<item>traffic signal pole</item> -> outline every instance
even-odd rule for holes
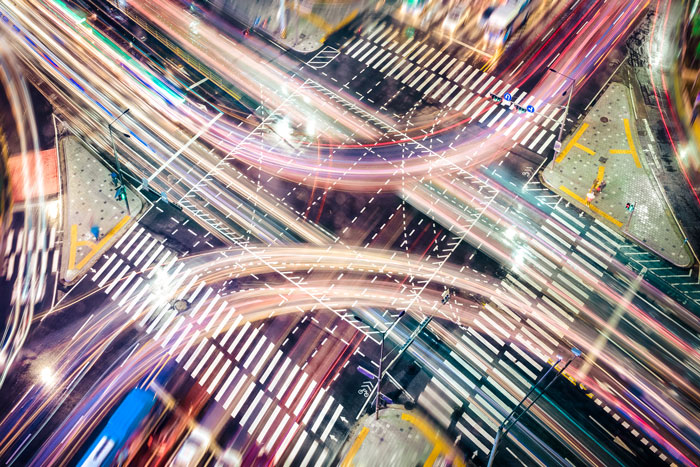
[[[115,159],[115,163],[119,182],[119,185],[116,190],[116,195],[123,194],[123,198],[125,203],[128,214],[131,215],[126,189],[124,184],[123,177],[119,160],[114,141],[113,132],[113,124],[117,122],[122,116],[129,112],[129,109],[127,108],[118,115],[108,126],[110,138],[111,145],[113,150],[113,155]]]
[[[564,114],[560,126],[556,143],[555,144],[555,153],[554,158],[555,164],[561,149],[561,142],[563,133],[563,129],[567,118],[572,95],[574,91],[574,88],[576,83],[575,79],[569,76],[559,72],[552,68],[549,68],[549,71],[560,75],[566,78],[571,81],[571,83]]]
[[[561,373],[577,358],[581,355],[581,351],[576,348],[572,348],[571,351],[574,356],[562,367],[542,390],[527,406],[523,406],[527,400],[531,395],[546,378],[548,375],[556,366],[561,360],[561,356],[530,389],[526,395],[522,398],[518,404],[506,417],[498,428],[488,460],[487,467],[492,467],[499,446],[503,439],[524,414],[528,412],[529,410],[539,399],[556,380]],[[516,417],[515,413],[520,407],[525,407]]]

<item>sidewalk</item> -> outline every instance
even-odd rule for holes
[[[618,82],[612,82],[586,116],[575,132],[563,141],[561,154],[545,168],[541,175],[543,183],[549,188],[581,209],[662,258],[679,267],[691,267],[693,258],[649,164],[656,163],[653,159],[647,161],[647,145],[643,145],[638,136],[635,104],[628,87]],[[594,187],[604,181],[606,185],[599,193]],[[591,203],[586,200],[589,192],[595,195]],[[626,209],[627,202],[635,206],[631,211]]]
[[[132,216],[128,215],[124,202],[114,199],[115,189],[110,176],[111,170],[102,164],[81,142],[76,136],[63,136],[59,141],[59,155],[62,165],[64,201],[64,240],[62,245],[60,274],[62,281],[68,285],[74,283],[99,257],[102,253],[111,247],[118,238],[138,216],[144,205],[140,197],[127,187],[127,196]],[[92,230],[97,227],[97,238]]]
[[[367,0],[356,2],[317,2],[313,0],[295,0],[285,2],[285,14],[281,15],[280,0],[260,0],[243,2],[225,2],[225,13],[233,17],[250,28],[256,28],[270,36],[279,44],[300,53],[310,53],[322,47],[326,37],[346,25],[362,12],[375,3]]]
[[[430,466],[452,465],[461,467],[466,465],[461,455],[447,439],[415,411],[406,411],[396,405],[381,410],[379,420],[375,420],[374,414],[366,415],[357,422],[340,452],[339,459],[342,467],[357,466],[388,467],[415,466],[419,465]]]

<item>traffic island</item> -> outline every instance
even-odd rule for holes
[[[453,465],[462,467],[466,465],[463,456],[452,443],[448,442],[444,434],[440,432],[426,420],[420,416],[416,410],[404,410],[401,406],[395,405],[381,410],[379,419],[376,419],[374,414],[366,415],[356,423],[340,452],[338,459],[342,467],[359,466],[393,467],[422,465],[427,466]]]
[[[63,283],[69,285],[77,281],[106,250],[111,247],[136,219],[144,207],[141,197],[126,186],[125,191],[129,206],[130,214],[123,200],[116,199],[116,187],[113,181],[112,171],[98,160],[82,143],[76,136],[63,136],[59,141],[59,157],[62,164],[64,201],[63,207],[64,213],[64,240],[62,246],[60,276]]]
[[[648,152],[653,150],[649,145],[643,146],[639,140],[634,99],[629,87],[621,83],[613,82],[587,114],[578,128],[563,142],[561,151],[541,173],[542,182],[550,189],[592,216],[667,261],[679,267],[691,267],[693,259],[682,232],[649,165]]]

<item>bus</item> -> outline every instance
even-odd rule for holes
[[[487,9],[488,14],[483,17],[481,22],[484,28],[484,37],[487,45],[498,48],[503,47],[514,31],[515,31],[523,25],[529,16],[531,4],[531,0],[507,0],[507,2],[494,8]]]
[[[79,467],[106,467],[115,464],[118,457],[129,439],[153,408],[157,400],[156,395],[153,391],[136,388],[129,392],[108,420],[104,428],[96,438],[78,464]]]

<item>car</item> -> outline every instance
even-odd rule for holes
[[[481,28],[484,28],[487,24],[491,15],[493,12],[497,7],[496,5],[492,5],[488,7],[487,7],[482,14],[479,19],[478,23]]]
[[[401,6],[400,11],[402,15],[406,15],[418,18],[422,13],[424,8],[429,2],[422,0],[410,0],[408,1],[404,1]]]
[[[208,449],[212,440],[209,432],[200,426],[195,426],[178,451],[171,464],[174,467],[186,467],[192,465],[198,465],[204,455]]]
[[[447,31],[452,32],[456,31],[458,28],[462,26],[467,19],[470,12],[466,4],[462,3],[454,6],[450,9],[442,23],[443,28]]]

